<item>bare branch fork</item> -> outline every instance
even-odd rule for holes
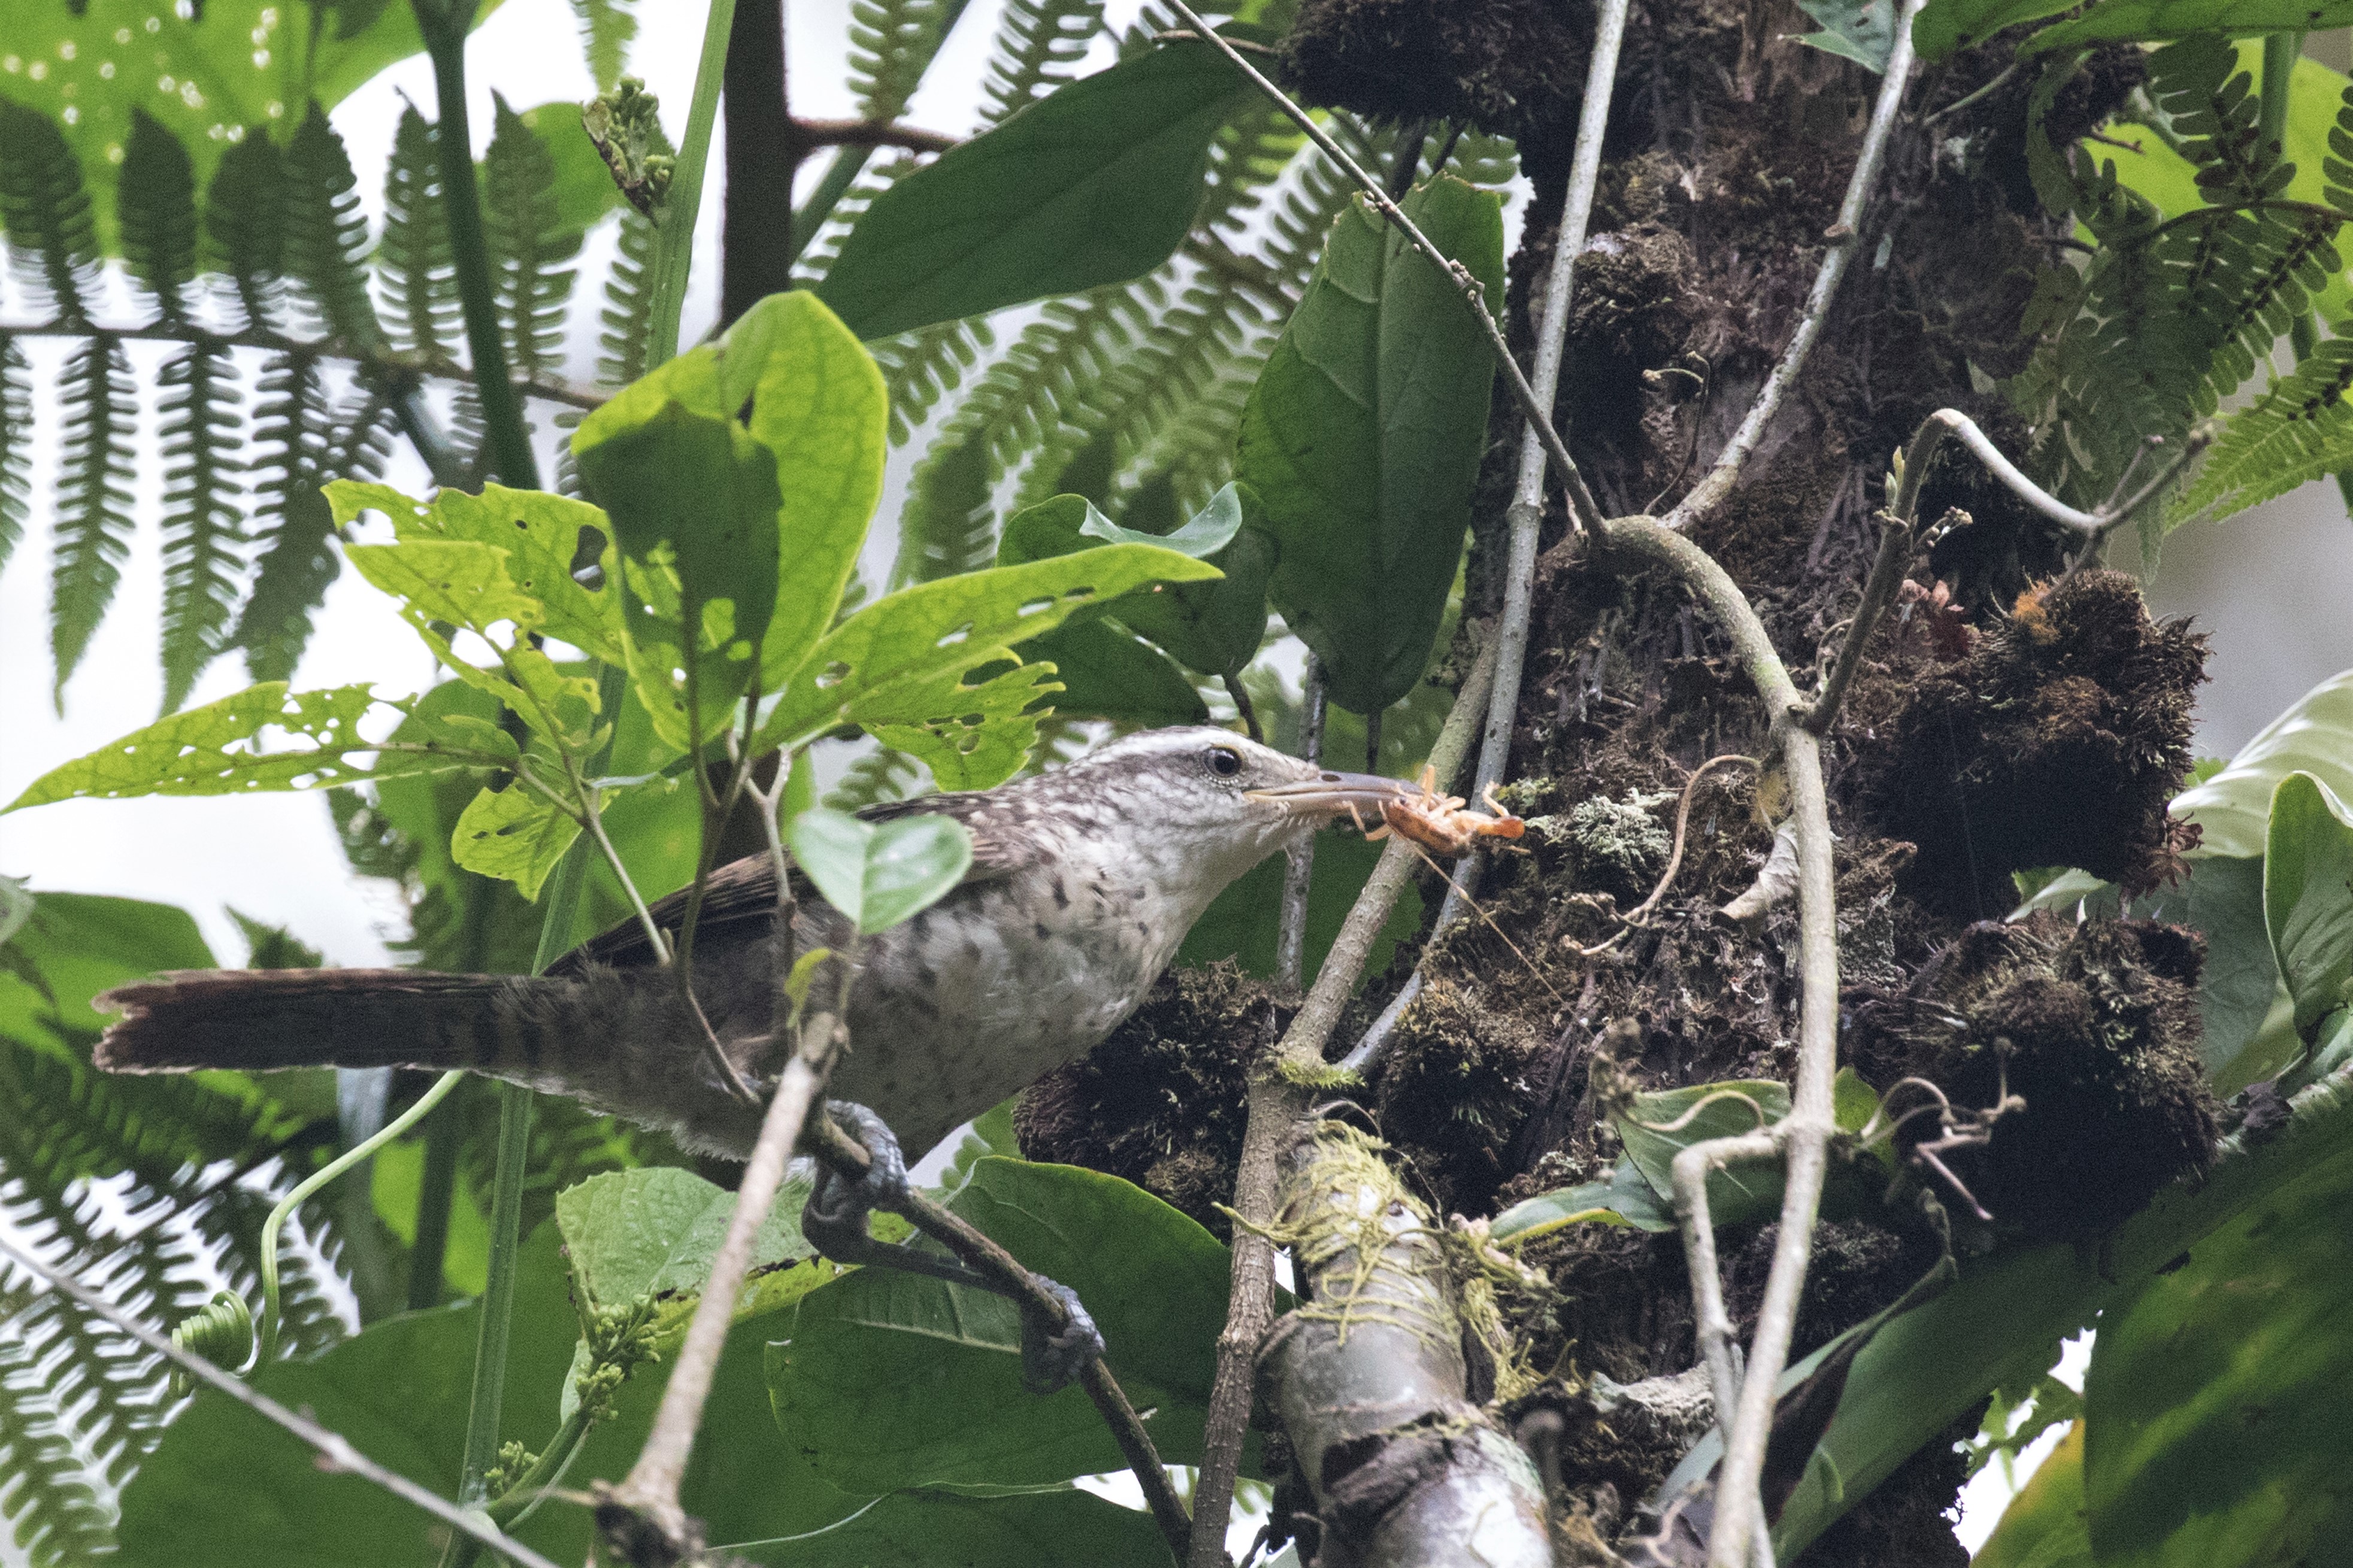
[[[557,1568],[547,1558],[513,1540],[492,1525],[480,1510],[464,1510],[360,1453],[347,1439],[304,1415],[294,1412],[235,1376],[127,1314],[71,1276],[23,1249],[6,1236],[0,1236],[0,1252],[153,1352],[169,1359],[193,1378],[237,1401],[316,1450],[322,1468],[360,1477],[437,1518],[448,1526],[523,1568]]]

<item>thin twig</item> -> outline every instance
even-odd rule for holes
[[[463,1510],[361,1454],[346,1438],[282,1405],[125,1313],[71,1277],[26,1251],[10,1237],[0,1234],[0,1251],[145,1348],[174,1362],[190,1376],[233,1398],[318,1451],[322,1468],[356,1476],[382,1488],[525,1568],[557,1568],[551,1561],[487,1523],[478,1512]]]
[[[1570,174],[1539,321],[1531,392],[1539,415],[1524,422],[1515,493],[1505,515],[1509,539],[1497,665],[1472,794],[1477,799],[1501,780],[1508,762],[1532,612],[1533,582],[1541,527],[1545,470],[1557,438],[1551,419],[1566,346],[1575,261],[1586,245],[1619,53],[1629,7],[1627,0],[1606,0],[1599,15]],[[1401,1016],[1419,994],[1424,980],[1418,968],[1345,1058],[1344,1066],[1362,1074],[1377,1060]],[[1474,854],[1457,860],[1430,933],[1433,938],[1461,920],[1484,858]]]
[[[1604,516],[1511,352],[1485,300],[1483,286],[1467,268],[1447,257],[1400,209],[1381,184],[1344,150],[1314,119],[1245,58],[1231,42],[1211,29],[1185,0],[1168,0],[1172,8],[1188,23],[1198,39],[1215,47],[1348,175],[1381,215],[1455,285],[1476,317],[1518,406],[1544,441],[1567,495],[1572,529],[1590,529],[1601,521]]]
[[[1303,984],[1305,931],[1314,850],[1313,836],[1303,838],[1287,856],[1281,901],[1275,968],[1276,984],[1293,992]],[[1321,762],[1326,710],[1326,693],[1320,659],[1311,651],[1307,657],[1303,679],[1299,756],[1313,765]]]
[[[802,1027],[798,1047],[785,1067],[742,1179],[726,1235],[716,1256],[644,1447],[621,1485],[600,1492],[597,1521],[609,1537],[649,1525],[673,1545],[684,1548],[691,1539],[679,1494],[757,1235],[773,1205],[789,1160],[846,1040],[845,1007],[839,1003],[811,1016]],[[843,1002],[855,968],[855,952],[841,957]]]
[[[1831,234],[1841,237],[1831,240],[1810,290],[1804,311],[1781,357],[1709,473],[1662,521],[1668,527],[1681,531],[1727,497],[1804,364],[1827,320],[1846,268],[1862,241],[1862,220],[1911,73],[1914,55],[1911,28],[1927,0],[1904,0],[1895,21],[1894,41],[1873,115]]]
[[[1861,662],[1878,619],[1894,597],[1904,575],[1917,533],[1911,516],[1883,512],[1883,530],[1874,561],[1845,641],[1817,700],[1801,720],[1806,730],[1818,736],[1828,732]]]
[[[1636,925],[1664,898],[1679,871],[1685,848],[1689,814],[1698,783],[1710,771],[1723,764],[1744,763],[1753,768],[1759,766],[1757,759],[1738,753],[1727,753],[1710,758],[1694,770],[1685,783],[1678,807],[1671,857],[1651,895],[1622,918],[1629,927]]]
[[[912,1190],[901,1212],[920,1232],[942,1244],[963,1263],[1030,1313],[1067,1328],[1068,1306],[1042,1287],[1037,1275],[993,1239],[925,1193]],[[1102,1358],[1089,1359],[1079,1379],[1122,1450],[1172,1552],[1181,1562],[1191,1527],[1189,1518],[1143,1420]],[[852,1181],[863,1175],[871,1163],[868,1152],[840,1131],[829,1117],[818,1116],[809,1126],[809,1142],[815,1157]]]
[[[1273,1249],[1262,1231],[1275,1215],[1279,1156],[1311,1105],[1311,1083],[1327,1072],[1322,1055],[1371,949],[1415,866],[1410,844],[1400,836],[1388,845],[1319,971],[1314,984],[1270,1059],[1253,1078],[1235,1197],[1234,1253],[1227,1321],[1219,1340],[1216,1370],[1204,1427],[1203,1457],[1197,1481],[1188,1568],[1224,1568],[1224,1542],[1242,1443],[1250,1412],[1254,1359],[1272,1317]],[[1481,650],[1456,698],[1429,760],[1441,791],[1461,768],[1484,707],[1495,667],[1493,639]]]
[[[1226,673],[1219,678],[1230,700],[1235,702],[1238,714],[1251,740],[1260,743],[1265,743],[1265,735],[1248,690],[1237,676]]]

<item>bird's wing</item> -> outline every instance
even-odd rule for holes
[[[1019,860],[1004,833],[991,831],[989,798],[985,793],[940,794],[868,807],[857,813],[865,821],[884,822],[919,815],[949,815],[964,822],[973,840],[973,860],[959,886],[997,879],[1014,871]],[[776,905],[775,868],[771,857],[765,853],[747,857],[715,869],[708,882],[698,922],[698,941],[726,928],[772,920]],[[652,957],[643,923],[632,916],[573,950],[551,966],[550,973],[575,973],[586,963],[623,966],[649,963]],[[653,903],[649,910],[655,926],[673,933],[683,920],[689,889],[681,889]],[[824,901],[797,866],[791,872],[794,899],[806,904]]]

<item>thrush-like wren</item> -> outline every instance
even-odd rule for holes
[[[1373,809],[1412,793],[1393,779],[1326,771],[1219,729],[1185,727],[1132,734],[1065,766],[986,792],[942,794],[867,810],[869,820],[934,812],[959,819],[973,837],[973,865],[959,888],[908,921],[862,942],[848,1016],[849,1044],[830,1092],[871,1107],[907,1147],[920,1152],[963,1121],[1101,1043],[1139,1004],[1210,900],[1251,867],[1354,807]],[[396,1066],[470,1069],[562,1095],[673,1134],[687,1149],[744,1159],[753,1147],[762,1113],[723,1086],[669,973],[656,963],[642,926],[633,921],[585,943],[538,978],[381,970],[185,972],[114,990],[98,1003],[123,1013],[97,1047],[97,1064],[112,1071]],[[772,1079],[790,1047],[771,1038],[776,966],[774,864],[765,855],[733,862],[712,877],[696,934],[693,990],[737,1072],[754,1083]],[[845,947],[844,921],[797,879],[797,950]],[[686,900],[677,893],[652,907],[655,924],[675,928]]]

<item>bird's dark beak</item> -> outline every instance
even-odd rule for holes
[[[1380,775],[1324,771],[1315,778],[1244,793],[1247,799],[1278,805],[1293,813],[1335,816],[1356,809],[1377,813],[1383,805],[1415,797],[1419,793],[1418,786]]]

